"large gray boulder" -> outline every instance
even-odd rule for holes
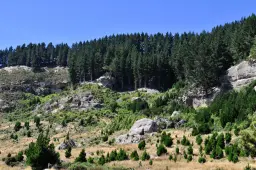
[[[156,132],[157,130],[157,126],[156,122],[152,120],[147,118],[142,118],[144,119],[141,119],[135,122],[131,129],[130,128],[129,134],[140,134],[149,133]]]
[[[114,78],[111,76],[107,74],[104,74],[106,75],[99,77],[100,78],[96,79],[96,83],[97,83],[102,86],[106,87],[111,88],[114,86],[115,82],[115,78]]]
[[[234,89],[238,90],[242,87],[249,85],[252,81],[256,80],[256,62],[254,61],[242,61],[242,62],[232,67],[227,70],[226,83],[230,83],[231,87]]]
[[[75,141],[71,139],[69,140],[67,140],[60,144],[58,147],[59,150],[64,150],[68,148],[69,147],[73,148],[77,147],[77,145]]]
[[[121,144],[125,144],[138,143],[142,140],[146,138],[145,137],[144,135],[134,134],[123,134],[125,135],[121,135],[117,137],[115,141],[117,142],[115,143]]]

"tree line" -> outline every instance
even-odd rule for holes
[[[149,34],[145,33],[123,34],[108,36],[102,38],[84,42],[75,43],[70,47],[66,44],[59,44],[55,46],[50,42],[47,46],[46,43],[22,45],[15,48],[11,47],[0,51],[0,65],[3,67],[8,66],[23,65],[30,66],[37,69],[47,66],[69,66],[70,76],[72,83],[78,83],[84,81],[94,80],[106,73],[110,74],[116,78],[116,82],[115,87],[121,90],[131,88],[136,89],[142,87],[156,88],[162,90],[169,88],[178,81],[185,81],[203,87],[206,93],[213,86],[218,85],[220,76],[232,65],[248,57],[256,34],[256,16],[253,14],[246,18],[214,27],[210,32],[204,31],[200,33],[191,32],[179,34],[165,33]]]

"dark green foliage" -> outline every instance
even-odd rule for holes
[[[218,144],[216,147],[216,154],[214,158],[216,159],[220,159],[223,158],[223,153],[222,149]]]
[[[178,153],[179,155],[179,148],[177,146],[175,151],[177,155]]]
[[[92,164],[94,163],[94,158],[90,157],[89,156],[88,161],[91,165]]]
[[[225,140],[228,145],[231,141],[232,137],[231,132],[230,134],[229,132],[225,134]]]
[[[110,153],[110,161],[114,161],[117,160],[117,152],[118,151],[114,150]]]
[[[240,136],[239,135],[240,130],[235,126],[234,133],[236,136]]]
[[[160,144],[157,148],[157,155],[160,156],[163,154],[167,153],[167,149],[163,146],[165,145]]]
[[[116,112],[116,110],[118,106],[117,102],[115,101],[111,101],[109,105],[110,106],[110,110],[113,112]]]
[[[34,117],[34,122],[36,125],[36,127],[39,127],[40,125],[40,118],[37,116]]]
[[[238,160],[239,150],[237,145],[229,145],[231,146],[227,146],[225,149],[225,150],[226,155],[228,155],[228,160],[234,162],[234,163],[238,162]]]
[[[149,165],[153,165],[153,161],[151,159],[149,162]]]
[[[71,147],[68,147],[65,152],[65,156],[66,158],[70,158],[71,157],[71,153],[72,149]]]
[[[202,135],[197,135],[196,139],[196,143],[199,145],[201,145],[203,141],[202,137],[200,136]]]
[[[193,158],[192,155],[189,155],[187,159],[188,162],[192,161]]]
[[[187,152],[189,155],[193,155],[193,150],[192,145],[190,145],[187,150]]]
[[[190,144],[189,140],[185,137],[187,136],[183,136],[182,141],[181,139],[181,144],[185,146],[189,146]]]
[[[217,141],[217,146],[218,146],[222,149],[226,148],[225,147],[224,135],[222,132],[219,136],[218,134]]]
[[[199,157],[198,162],[201,163],[205,163],[206,161],[205,157]]]
[[[14,140],[18,140],[18,135],[16,134],[11,134],[10,138]]]
[[[202,145],[200,145],[199,150],[200,155],[202,155],[203,151],[203,149]]]
[[[25,151],[26,159],[26,163],[32,167],[32,169],[42,169],[47,168],[48,164],[49,163],[53,164],[57,164],[60,162],[59,157],[59,153],[57,153],[55,152],[55,148],[53,144],[49,144],[50,140],[47,132],[45,136],[43,133],[40,133],[37,139],[36,143],[33,142],[29,144],[29,148]]]
[[[161,136],[161,143],[162,143],[167,147],[171,147],[173,143],[173,139],[169,136],[171,135],[169,135],[164,132],[163,132]]]
[[[22,127],[21,126],[21,122],[16,122],[14,128],[14,129],[16,132],[20,130]]]
[[[141,159],[143,161],[151,159],[150,158],[150,156],[145,150],[142,154]]]
[[[178,161],[177,160],[177,156],[176,153],[173,159],[174,162]]]
[[[117,154],[117,158],[116,156],[117,160],[121,161],[126,160],[128,159],[127,152],[126,154],[125,150],[122,149],[121,148]]]
[[[185,150],[184,149],[183,156],[184,154],[184,159],[187,159],[187,154]]]
[[[174,155],[170,154],[168,159],[171,160],[173,160],[173,156]]]
[[[104,142],[108,141],[108,136],[106,135],[105,134],[102,138],[103,143]]]
[[[24,126],[24,128],[25,126],[28,131],[30,127],[29,122],[25,122]]]
[[[105,156],[103,155],[99,158],[98,163],[100,165],[104,165],[106,163]]]
[[[23,161],[24,158],[23,153],[21,150],[20,153],[19,151],[16,157],[16,161],[20,162]]]
[[[80,119],[79,126],[84,126],[85,124],[84,119]]]
[[[75,160],[75,162],[87,162],[85,150],[83,148],[79,155]]]
[[[132,152],[130,156],[130,158],[134,160],[134,161],[138,161],[139,160],[139,156],[136,150]]]
[[[146,144],[145,140],[143,140],[138,144],[138,148],[141,150],[145,149]]]

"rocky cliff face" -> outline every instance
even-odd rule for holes
[[[227,70],[226,80],[228,81],[233,89],[239,90],[241,88],[248,85],[253,81],[256,80],[256,62],[252,61],[242,61],[242,62],[234,66]]]

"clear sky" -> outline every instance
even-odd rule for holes
[[[237,20],[256,12],[256,0],[0,0],[0,48],[2,49],[6,47],[19,45],[24,43],[53,42],[54,44],[64,42],[70,44],[74,42],[94,39],[113,34],[122,33],[147,32],[152,33],[160,32],[164,33],[169,32],[173,33],[177,32],[192,31],[199,32],[203,30],[210,30],[213,26]]]

